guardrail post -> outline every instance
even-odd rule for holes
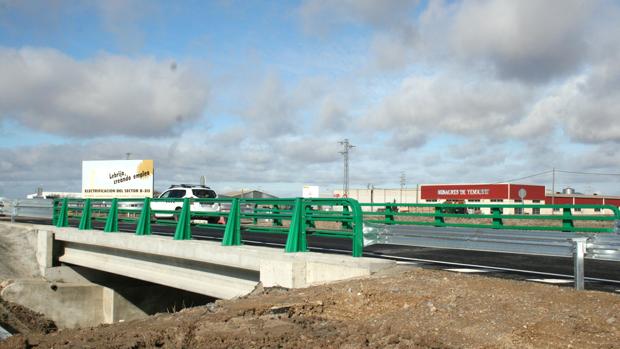
[[[503,225],[502,215],[500,207],[491,207],[492,219],[492,228],[496,229],[500,229],[504,226]]]
[[[61,208],[57,218],[56,227],[68,227],[68,198],[63,198]]]
[[[571,238],[574,248],[573,252],[574,270],[574,284],[575,290],[584,290],[584,278],[585,274],[584,269],[584,257],[586,249],[587,237],[581,237],[577,238]]]
[[[14,223],[17,215],[17,209],[18,201],[16,200],[14,200],[12,205],[11,214],[11,223]]]
[[[562,224],[562,231],[565,232],[569,232],[574,231],[574,222],[572,217],[571,208],[569,208],[565,207],[564,209],[563,207]]]
[[[238,197],[231,200],[232,201],[222,241],[222,246],[234,246],[241,245],[240,222],[240,206]]]
[[[91,199],[86,199],[84,203],[84,205],[82,209],[82,214],[78,230],[92,230],[92,226],[91,203]]]
[[[151,215],[150,198],[146,197],[145,196],[139,220],[137,225],[135,234],[140,236],[145,235],[151,235]]]
[[[307,251],[306,230],[305,208],[303,200],[300,198],[295,198],[295,205],[287,239],[285,248],[285,252],[303,252]]]
[[[386,206],[385,209],[385,218],[384,218],[386,226],[387,225],[393,225],[395,221],[394,217],[394,213],[392,207],[393,206]]]
[[[58,209],[57,211],[58,203],[61,201],[57,199],[53,199],[52,208],[52,225],[55,226],[56,226],[58,218]]]
[[[341,226],[344,229],[353,229],[353,225],[348,221],[344,221],[343,219]],[[351,212],[348,206],[344,206],[343,204],[343,216],[346,216]]]
[[[438,206],[434,208],[435,217],[434,215],[434,226],[440,227],[445,225],[445,221],[443,215],[442,207]]]
[[[352,257],[361,257],[363,253],[364,242],[363,239],[363,213],[361,207],[357,201],[350,199],[352,212],[353,216],[353,226]]]
[[[257,209],[258,205],[256,204],[254,204],[253,207],[253,211],[254,217],[253,215],[252,221],[254,225],[257,225],[258,223],[258,219],[255,215],[256,215],[258,210]]]
[[[183,205],[182,209],[180,213],[175,232],[174,240],[191,240],[192,237],[190,224],[191,222],[191,215],[189,198],[183,198]]]
[[[272,221],[272,226],[283,226],[282,219],[280,218],[274,218]],[[280,210],[279,205],[275,204],[274,203],[272,210],[275,215],[279,215],[281,211]]]
[[[118,232],[118,201],[115,197],[114,199],[112,199],[111,205],[108,211],[108,215],[104,229],[104,232]]]

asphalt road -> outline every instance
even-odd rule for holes
[[[363,255],[373,257],[396,258],[400,260],[422,262],[423,267],[436,268],[446,268],[451,265],[468,265],[480,268],[497,268],[507,270],[491,273],[500,277],[519,278],[527,279],[532,277],[532,272],[546,274],[550,277],[557,277],[561,275],[570,277],[573,273],[573,263],[572,258],[546,257],[500,253],[480,252],[443,249],[422,248],[394,245],[376,245],[365,248]],[[585,266],[586,278],[591,278],[609,280],[620,282],[620,269],[617,263],[605,261],[586,259]],[[348,240],[308,235],[308,243],[310,250],[328,253],[350,253],[352,243]],[[253,233],[242,231],[242,239],[245,244],[262,245],[270,245],[276,248],[283,248],[286,240],[286,235]],[[197,227],[192,225],[192,235],[195,240],[221,240],[224,229]],[[174,236],[175,227],[171,225],[152,224],[153,235]],[[50,219],[22,219],[18,221],[38,224],[51,224]],[[119,230],[132,233],[135,229],[135,224],[119,223]],[[596,282],[589,281],[590,285],[598,283],[605,287],[620,288],[612,282]],[[103,229],[103,222],[94,222],[95,229]],[[80,222],[71,219],[70,226],[77,227]]]

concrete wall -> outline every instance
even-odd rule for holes
[[[144,312],[129,302],[113,290],[91,283],[55,283],[44,280],[30,279],[32,280],[23,279],[14,281],[4,288],[0,294],[4,300],[19,304],[44,315],[54,321],[59,328],[70,328],[94,326],[104,323],[110,323],[122,320],[129,320],[141,318],[145,316]]]
[[[42,276],[38,265],[36,256],[37,236],[37,230],[34,225],[0,222],[0,280],[24,278],[34,278]]]

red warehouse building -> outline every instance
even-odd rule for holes
[[[518,184],[508,183],[486,184],[429,184],[421,185],[419,194],[420,202],[427,203],[440,202],[485,203],[496,203],[513,204],[517,203],[530,204],[577,204],[613,205],[620,208],[620,197],[614,196],[592,195],[585,195],[573,193],[554,194],[546,192],[545,186],[541,185]],[[521,210],[517,209],[518,213],[522,212],[528,214],[552,214],[552,209],[543,209],[532,208]],[[609,210],[591,209],[575,209],[574,213],[593,214],[609,214]],[[515,213],[513,209],[506,209],[508,214]],[[482,208],[482,212],[491,210]]]

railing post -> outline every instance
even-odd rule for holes
[[[576,291],[584,290],[585,284],[584,279],[585,275],[584,266],[584,258],[586,249],[587,237],[581,237],[577,238],[571,238],[574,247],[573,251],[574,273],[574,285]]]
[[[150,204],[151,200],[148,196],[144,198],[143,206],[138,223],[136,227],[136,231],[135,234],[140,236],[145,235],[151,235],[152,231],[151,230],[151,209]]]
[[[341,224],[341,227],[344,229],[353,229],[353,225],[349,221],[345,221],[343,220]],[[350,213],[349,207],[345,205],[343,205],[343,216],[348,216],[348,213]]]
[[[183,198],[183,206],[179,216],[174,236],[174,240],[191,240],[192,238],[190,223],[191,223],[191,215],[189,198]]]
[[[439,227],[443,226],[445,225],[445,221],[443,215],[442,207],[440,206],[436,206],[434,209],[435,216],[434,217],[434,226]]]
[[[569,232],[574,231],[574,223],[571,211],[571,208],[567,207],[565,207],[564,209],[563,207],[562,224],[562,231],[565,232]]]
[[[305,233],[306,225],[304,201],[300,198],[295,198],[295,206],[287,239],[285,248],[285,252],[303,252],[307,251],[306,231]]]
[[[116,198],[112,199],[111,205],[108,211],[108,214],[106,222],[104,229],[104,232],[118,232],[118,201]]]
[[[253,207],[253,213],[254,215],[252,219],[253,224],[256,225],[258,224],[258,219],[255,215],[257,214],[257,209],[258,205],[256,204],[254,204]]]
[[[58,218],[58,209],[57,211],[58,203],[61,201],[55,198],[54,200],[53,198],[52,209],[52,225],[55,226],[56,226]]]
[[[222,246],[234,246],[241,245],[240,222],[240,206],[238,197],[231,200],[232,201],[222,241]]]
[[[351,205],[351,210],[353,217],[353,227],[352,250],[352,257],[361,257],[363,254],[364,241],[363,232],[363,213],[361,207],[358,202],[352,199],[348,199]]]
[[[68,198],[63,198],[61,207],[60,212],[57,218],[56,227],[67,227],[68,225]]]
[[[393,225],[395,221],[392,206],[387,205],[385,208],[385,218],[384,218],[386,226],[387,225]]]
[[[504,226],[503,225],[502,215],[500,207],[491,207],[492,219],[492,228],[495,229],[500,229]]]
[[[84,205],[82,209],[82,214],[78,230],[92,230],[92,226],[91,203],[91,199],[89,198],[84,201]]]
[[[13,202],[11,212],[11,223],[15,223],[15,219],[17,216],[17,211],[18,211],[17,207],[19,203],[18,204],[18,200],[13,200]]]
[[[315,228],[316,228],[316,225],[313,219],[312,215],[312,211],[314,211],[314,210],[311,205],[307,205],[305,209],[305,216],[304,214],[306,221],[306,227]]]
[[[272,226],[283,226],[282,219],[280,218],[274,218],[272,221]],[[280,213],[279,205],[275,204],[274,203],[272,210],[272,211],[275,215],[279,215]]]

